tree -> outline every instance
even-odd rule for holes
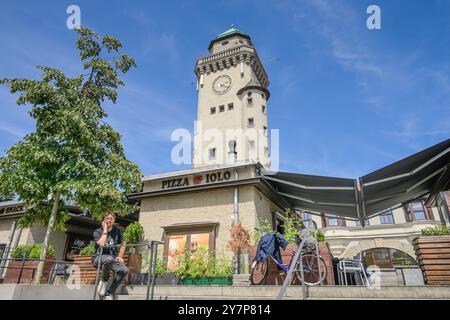
[[[102,105],[106,100],[116,104],[118,87],[125,84],[119,79],[118,72],[125,73],[132,67],[136,66],[134,59],[119,51],[122,46],[120,41],[110,36],[104,36],[100,42],[98,34],[86,28],[76,29],[78,36],[76,43],[84,70],[88,73],[73,77],[68,77],[61,71],[48,67],[37,66],[42,70],[41,80],[36,80],[20,78],[0,80],[0,84],[7,85],[11,93],[19,93],[17,105],[31,105],[29,114],[35,121],[35,132],[26,135],[23,140],[12,146],[0,160],[0,196],[4,198],[16,197],[24,202],[27,210],[18,223],[23,227],[29,227],[36,223],[47,227],[40,259],[45,259],[47,252],[50,233],[54,229],[65,230],[65,222],[69,219],[66,203],[73,203],[88,210],[96,218],[100,219],[104,212],[113,211],[122,216],[137,211],[137,206],[127,202],[126,193],[140,190],[142,174],[138,166],[126,159],[120,140],[121,135],[102,119],[108,116]],[[36,274],[35,281],[39,282],[42,276],[44,263],[40,262]]]

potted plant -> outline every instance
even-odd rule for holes
[[[251,238],[250,233],[247,229],[243,227],[240,222],[233,226],[230,230],[231,236],[230,234],[230,239],[228,242],[228,247],[234,254],[234,260],[235,274],[241,273],[242,262],[241,255],[244,254],[248,254],[249,250],[251,246]],[[249,273],[248,262],[247,258],[247,266],[244,266],[244,273]]]
[[[127,245],[138,244],[142,243],[144,235],[144,230],[142,226],[139,222],[134,222],[129,224],[124,231],[123,236],[124,240]],[[142,246],[127,246],[128,266],[129,270],[130,270],[129,274],[130,276],[135,273],[141,273],[142,255],[141,253],[143,248]]]
[[[79,255],[74,255],[74,262],[80,269],[80,282],[83,284],[91,284],[95,283],[97,273],[97,269],[93,266],[92,261],[92,257],[95,252],[95,246],[93,242],[92,242],[80,250]]]
[[[42,249],[42,244],[36,244],[32,245],[20,245],[15,248],[11,255],[14,260],[10,261],[6,270],[4,283],[31,283],[36,272]],[[56,253],[55,249],[50,245],[48,248],[44,268],[43,276],[41,280],[42,282],[46,282],[51,269],[54,263],[54,257]]]
[[[414,248],[418,259],[419,266],[421,267],[425,283],[429,285],[450,285],[450,276],[447,271],[450,270],[450,230],[445,224],[433,227],[428,227],[421,230],[422,236],[413,239]]]
[[[232,270],[231,261],[227,259],[223,256],[217,257],[213,255],[209,255],[208,250],[204,248],[200,248],[193,253],[188,252],[184,255],[179,256],[179,265],[175,272],[175,273],[180,279],[180,285],[232,285]]]

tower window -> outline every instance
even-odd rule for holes
[[[216,112],[216,107],[212,107],[211,109],[210,107],[210,114],[215,114]]]
[[[248,127],[254,127],[254,119],[253,118],[249,118],[248,121]]]
[[[267,129],[269,129],[265,126],[264,125],[263,130],[264,135],[267,135]]]
[[[250,150],[254,150],[255,146],[255,142],[256,141],[253,140],[249,141],[249,148]]]
[[[223,40],[222,45],[226,45],[230,42],[227,41],[224,41]]]
[[[224,105],[220,105],[222,106],[219,106],[219,112],[224,112],[225,110],[225,109]]]
[[[209,160],[213,160],[216,159],[216,148],[210,148],[209,151]]]
[[[247,102],[248,106],[253,106],[253,99],[251,98],[247,98]]]
[[[237,153],[236,148],[236,140],[230,140],[229,143],[229,153],[231,154],[235,154]]]
[[[252,92],[248,92],[247,95],[249,97],[253,96],[252,95]]]
[[[234,108],[234,107],[233,103],[229,103],[228,106],[228,110],[233,110]]]
[[[261,96],[264,100],[265,98],[265,94],[263,93],[262,92]]]
[[[262,105],[262,113],[264,113],[265,115],[266,111],[266,106],[264,105]]]
[[[264,147],[264,152],[266,156],[269,156],[269,151],[268,147]]]

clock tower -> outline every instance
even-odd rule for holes
[[[269,84],[268,77],[249,36],[233,26],[212,40],[208,48],[209,54],[197,60],[195,68],[197,79],[198,102],[197,121],[195,130],[193,167],[226,164],[251,160],[261,163],[266,168],[270,168],[270,160],[268,138],[267,104],[270,94],[267,88]]]

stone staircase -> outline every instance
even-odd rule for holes
[[[400,286],[383,287],[380,289],[372,289],[362,286],[316,286],[307,288],[307,298],[311,300],[322,299],[354,299],[358,300],[367,299],[446,299],[450,300],[450,286],[423,286],[411,287]],[[281,286],[156,286],[154,293],[154,300],[271,300],[276,299]],[[123,289],[124,294],[118,296],[118,300],[146,300],[147,286],[129,286]],[[285,300],[297,300],[302,299],[302,290],[301,286],[292,286],[287,288]]]

